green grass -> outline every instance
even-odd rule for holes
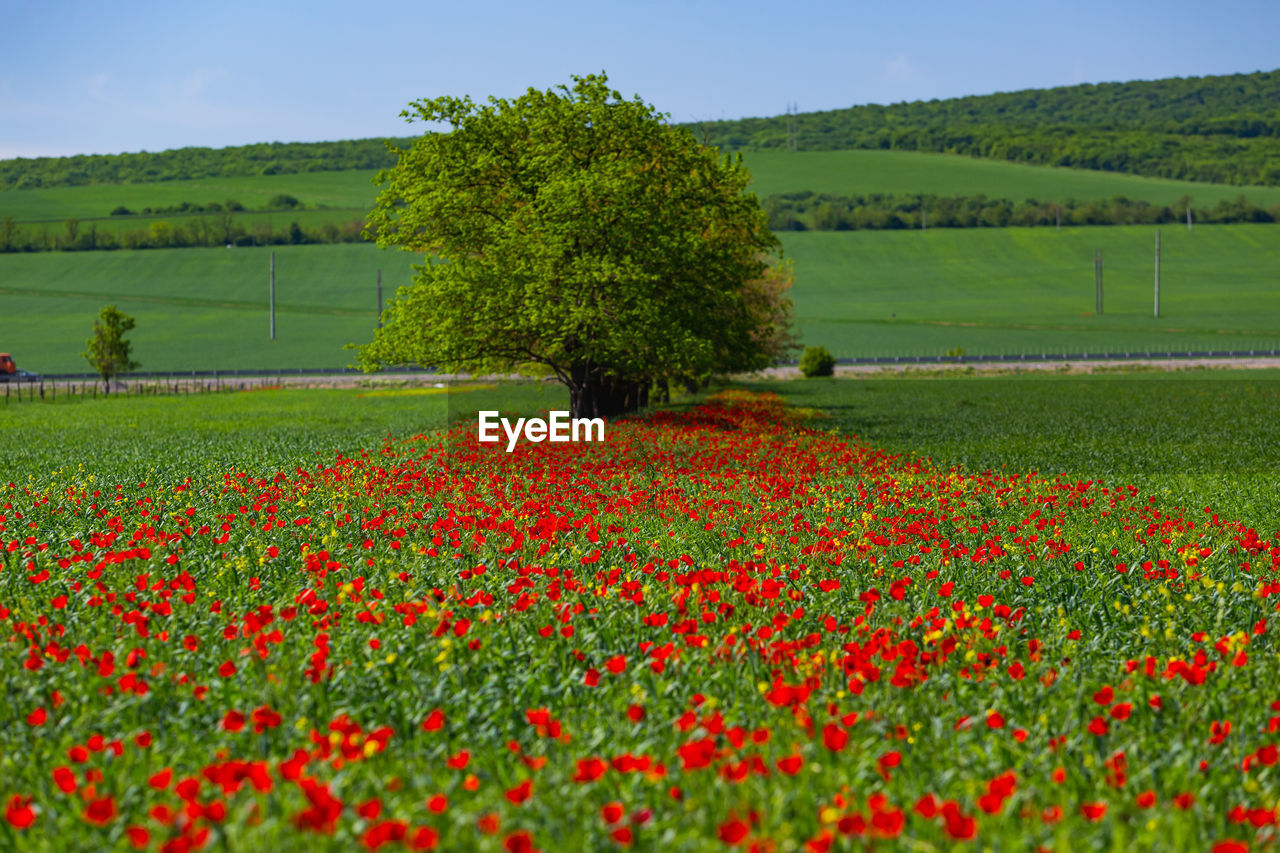
[[[1280,228],[1268,225],[1162,228],[1161,319],[1153,319],[1153,263],[1155,228],[1141,226],[1067,229],[941,229],[924,232],[793,232],[782,237],[786,252],[796,262],[795,314],[806,344],[824,345],[838,356],[943,354],[959,346],[967,353],[1068,353],[1280,347]],[[1105,315],[1094,317],[1093,253],[1101,249],[1104,263]]]
[[[993,849],[1206,850],[1224,838],[1266,841],[1252,826],[1223,820],[1231,808],[1270,808],[1276,760],[1262,757],[1280,665],[1269,599],[1268,540],[1243,552],[1241,530],[1177,512],[1179,475],[1200,492],[1217,481],[1254,517],[1273,512],[1277,451],[1271,438],[1276,382],[1183,382],[1143,377],[1123,381],[797,382],[773,386],[792,401],[833,415],[798,423],[835,426],[906,453],[1009,469],[995,477],[896,460],[804,428],[766,398],[734,395],[719,408],[610,426],[607,445],[536,445],[517,451],[398,440],[482,406],[544,408],[529,385],[450,397],[307,391],[29,405],[6,432],[53,438],[0,451],[4,536],[0,588],[10,640],[0,713],[0,767],[10,791],[0,829],[6,850],[124,849],[123,832],[158,845],[184,829],[160,820],[184,796],[192,826],[226,849],[333,851],[377,846],[379,821],[399,821],[445,851],[518,849],[522,829],[543,849],[723,849],[723,838],[820,844],[842,816],[882,814],[860,844],[934,850],[968,849],[961,836]],[[1022,473],[1028,465],[1055,465],[1096,482],[1084,490]],[[944,823],[912,805],[942,800],[951,813]],[[1157,499],[1108,489],[1134,478]],[[661,763],[664,773],[625,772],[626,762]],[[1123,753],[1127,785],[1106,778]],[[1148,789],[1160,804],[1146,811],[1135,798]]]
[[[368,210],[377,191],[371,181],[376,170],[347,171],[158,182],[152,184],[106,185],[6,191],[0,193],[0,216],[11,215],[17,221],[48,220],[57,223],[73,216],[86,221],[106,217],[119,204],[138,212],[144,207],[158,208],[188,202],[203,204],[235,200],[251,209],[263,207],[276,194],[292,195],[311,208],[323,207]],[[135,228],[162,216],[117,219]]]
[[[791,404],[819,408],[831,416],[830,425],[875,446],[969,471],[1064,473],[1075,479],[1101,479],[1110,485],[1135,484],[1162,503],[1200,511],[1207,505],[1224,518],[1241,519],[1265,532],[1280,530],[1280,496],[1273,485],[1280,480],[1280,444],[1275,441],[1275,416],[1280,407],[1280,371],[1213,371],[1171,374],[1143,373],[1116,376],[882,379],[817,379],[762,385],[781,393]]]
[[[295,247],[163,250],[7,255],[0,258],[0,348],[14,354],[20,365],[41,372],[80,372],[88,369],[80,354],[99,308],[113,302],[139,322],[131,336],[135,355],[144,370],[337,367],[349,364],[354,354],[343,350],[345,343],[370,341],[376,322],[376,274],[381,268],[385,299],[393,296],[397,287],[410,282],[415,256],[405,252],[381,251],[368,243]],[[268,339],[268,268],[270,251],[275,251],[277,268],[276,340]]]
[[[1280,229],[1270,224],[1163,229],[1162,318],[1151,318],[1153,227],[933,230],[926,232],[817,232],[784,234],[785,253],[796,261],[795,314],[805,344],[824,345],[839,357],[867,355],[940,355],[958,347],[969,353],[1060,353],[1280,348]],[[376,321],[376,272],[382,268],[385,298],[411,279],[412,254],[358,244],[277,247],[277,340],[267,339],[267,248],[252,248],[20,254],[0,255],[0,351],[13,352],[21,367],[45,373],[85,371],[80,352],[100,306],[113,302],[139,320],[131,339],[144,370],[339,367],[353,362],[345,343],[369,341]],[[1104,252],[1106,314],[1093,317],[1092,259],[1095,248]]]
[[[1245,187],[1152,178],[1109,172],[1032,166],[965,156],[901,151],[870,151],[851,150],[818,152],[758,151],[743,156],[754,177],[753,189],[760,196],[803,190],[841,195],[924,193],[942,196],[985,196],[1022,201],[1032,197],[1038,201],[1103,200],[1118,195],[1162,205],[1172,204],[1186,194],[1196,206],[1205,206],[1243,195],[1260,206],[1280,204],[1280,187]]]
[[[505,383],[497,387],[462,383],[442,389],[377,387],[358,389],[267,389],[183,396],[70,398],[64,395],[55,402],[4,403],[0,394],[0,420],[7,434],[39,438],[31,440],[0,442],[0,484],[40,478],[60,469],[72,475],[114,484],[151,476],[156,470],[187,472],[182,476],[237,469],[263,475],[315,463],[317,453],[327,458],[380,445],[387,436],[406,437],[439,429],[447,422],[472,418],[478,409],[497,409],[506,414],[528,414],[552,408],[566,409],[568,397],[562,386],[537,383]]]
[[[984,194],[992,198],[1052,200],[1101,200],[1120,195],[1157,204],[1172,204],[1185,195],[1201,206],[1242,195],[1261,206],[1280,204],[1280,187],[1246,187],[1149,178],[1117,173],[1040,167],[954,155],[912,152],[851,150],[820,152],[758,151],[743,155],[754,180],[752,187],[759,196],[806,190],[844,195],[927,193],[943,196]],[[234,199],[251,208],[260,208],[276,193],[292,194],[310,208],[332,208],[308,214],[312,220],[342,222],[364,214],[372,205],[377,192],[372,180],[375,170],[351,171],[161,182],[152,184],[104,185],[0,192],[0,216],[9,215],[21,222],[45,220],[56,226],[71,215],[85,221],[98,220],[100,227],[135,228],[160,220],[184,224],[192,215],[106,218],[111,210],[121,203],[132,210]],[[295,214],[276,214],[277,225],[286,225]],[[257,218],[238,215],[237,221],[252,222]]]

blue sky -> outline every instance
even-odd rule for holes
[[[1280,66],[1280,1],[1260,0],[1129,2],[1114,0],[790,3],[649,0],[577,2],[241,2],[41,2],[0,0],[0,158],[166,149],[188,145],[221,146],[263,141],[310,141],[417,133],[397,116],[410,100],[441,95],[508,96],[569,81],[570,75],[606,71],[616,89],[641,96],[677,121],[780,114],[793,101],[804,111],[1090,82],[1272,70]]]

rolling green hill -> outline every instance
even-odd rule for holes
[[[790,143],[802,151],[856,149],[925,151],[964,154],[990,159],[1242,185],[1280,185],[1280,71],[1083,85],[880,106],[874,104],[827,111],[702,123],[698,132],[725,150],[786,149]]]
[[[758,197],[807,191],[838,195],[907,194],[918,193],[939,196],[979,196],[1020,202],[1030,198],[1041,201],[1102,200],[1120,196],[1157,205],[1171,205],[1188,196],[1198,208],[1241,197],[1264,208],[1280,205],[1280,187],[1238,187],[1061,168],[1046,168],[957,156],[895,151],[851,151],[805,152],[758,151],[745,154]],[[268,224],[278,232],[297,220],[303,228],[318,229],[328,222],[341,227],[365,216],[376,196],[375,169],[283,175],[219,178],[126,185],[100,185],[0,191],[0,216],[11,216],[32,240],[65,240],[65,219],[75,216],[82,234],[91,227],[115,234],[161,222],[191,230],[193,219],[214,232],[221,228],[221,216],[211,213],[107,215],[119,205],[134,211],[235,200],[249,209],[232,217],[249,231]],[[298,198],[304,209],[261,212],[273,197],[283,194]]]
[[[1161,319],[1153,319],[1154,228],[1141,226],[1062,229],[941,229],[924,232],[818,232],[785,234],[786,253],[796,262],[795,316],[807,344],[823,344],[838,356],[942,354],[959,347],[971,355],[993,353],[1073,353],[1280,347],[1280,230],[1269,224],[1162,229]],[[1103,317],[1093,317],[1093,251],[1103,254],[1105,302]]]
[[[881,106],[875,104],[796,115],[697,123],[695,132],[726,151],[788,148],[788,122],[795,121],[795,143],[801,151],[863,149],[953,153],[990,159],[1238,185],[1280,185],[1280,71],[1069,86]],[[192,147],[162,152],[0,160],[0,190],[258,176],[381,168],[394,163],[381,139],[311,143],[270,143],[214,149]]]
[[[1242,225],[1163,229],[1162,319],[1151,319],[1153,228],[1141,227],[1053,229],[962,229],[921,232],[817,232],[783,234],[786,253],[796,261],[795,314],[805,343],[826,345],[837,355],[940,355],[960,346],[969,354],[1259,348],[1280,346],[1280,228]],[[0,256],[0,350],[12,352],[24,368],[45,372],[84,371],[80,355],[95,313],[112,301],[138,318],[134,350],[145,369],[169,370],[344,366],[352,361],[343,344],[368,340],[375,322],[375,275],[382,268],[386,296],[410,278],[414,256],[365,244],[276,248],[278,273],[277,341],[267,340],[267,248],[13,254]],[[1093,317],[1093,250],[1103,251],[1106,288],[1106,314]]]
[[[12,352],[22,368],[43,372],[80,372],[88,369],[80,355],[97,311],[110,302],[137,319],[134,353],[143,370],[339,367],[350,363],[352,354],[341,349],[346,343],[369,340],[376,322],[376,270],[382,269],[385,298],[393,297],[396,287],[409,282],[415,256],[362,244],[274,248],[182,249],[80,253],[11,254],[0,257],[0,350]],[[277,263],[277,339],[268,339],[268,257],[274,250]]]

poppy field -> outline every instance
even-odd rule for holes
[[[1236,851],[1280,848],[1280,544],[1276,531],[1118,479],[950,466],[857,439],[824,404],[802,405],[769,391],[736,389],[610,425],[603,444],[520,444],[513,453],[476,441],[473,420],[341,443],[286,459],[276,444],[194,430],[174,438],[173,453],[112,468],[98,460],[0,465],[0,678],[0,850],[556,850],[1139,849]],[[419,397],[384,402],[402,425]]]

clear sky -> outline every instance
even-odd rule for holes
[[[306,141],[416,134],[398,115],[410,100],[441,95],[508,96],[569,81],[570,75],[604,71],[624,96],[638,94],[677,121],[781,114],[792,101],[803,111],[1081,83],[1271,70],[1280,67],[1280,0],[1159,0],[968,0],[897,2],[756,2],[752,0],[604,0],[553,2],[398,2],[286,2],[227,0],[215,3],[0,0],[0,157],[155,150],[193,145],[216,147],[265,141]]]

